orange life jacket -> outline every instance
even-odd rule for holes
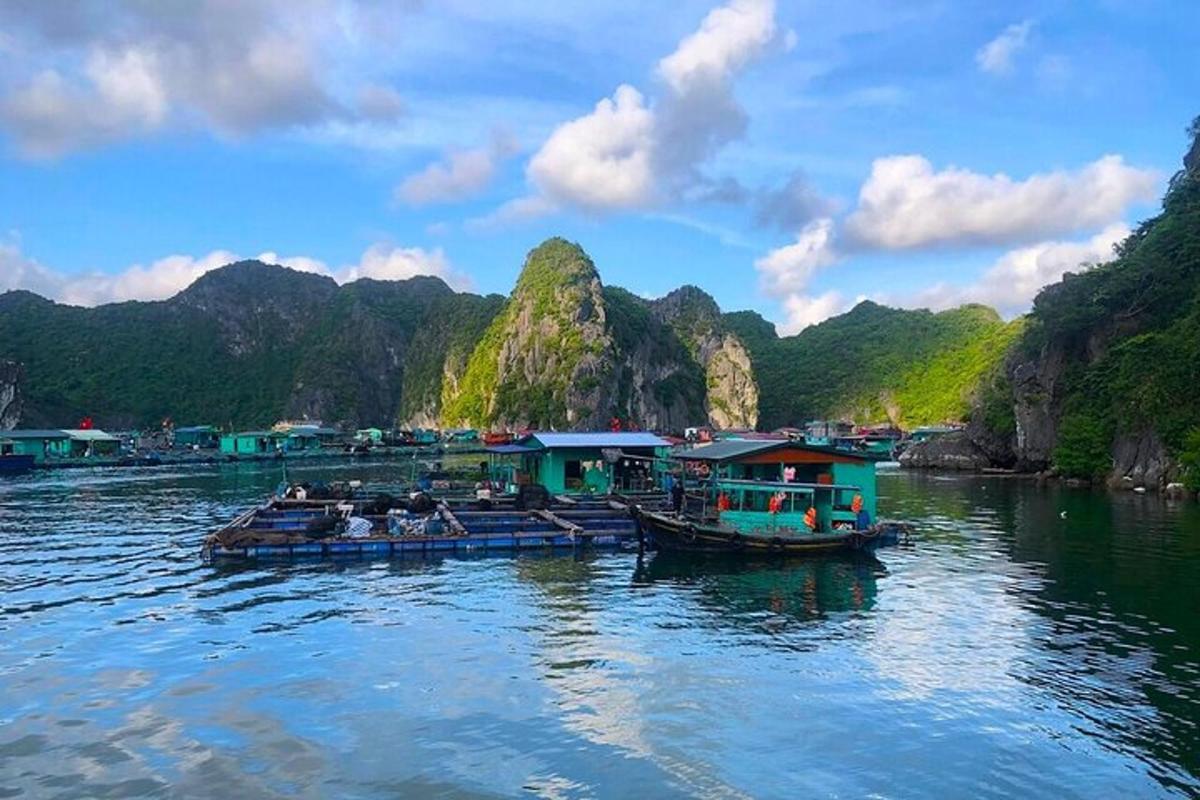
[[[810,506],[805,514],[804,521],[805,525],[814,531],[817,526],[817,513],[815,508]]]

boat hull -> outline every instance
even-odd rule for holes
[[[32,470],[35,464],[35,460],[33,455],[8,455],[0,456],[0,474],[19,474]]]
[[[739,553],[749,555],[816,555],[851,550],[859,550],[875,545],[898,540],[902,532],[899,527],[883,524],[877,525],[867,530],[799,535],[784,535],[749,533],[718,525],[701,523],[658,512],[638,511],[638,518],[644,532],[659,549],[698,552]]]

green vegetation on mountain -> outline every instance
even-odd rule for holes
[[[604,314],[598,275],[591,261],[579,246],[555,237],[543,243],[529,254],[510,299],[490,324],[468,360],[465,372],[457,387],[444,386],[443,417],[452,424],[489,425],[495,422],[526,421],[545,427],[566,427],[593,410],[573,402],[575,389],[586,394],[600,378],[587,369],[603,357],[610,344],[604,329]]]
[[[777,337],[772,326],[752,311],[725,314],[725,322],[749,347],[760,388],[760,426],[797,425],[814,418],[845,417],[862,422],[890,421],[909,426],[966,419],[980,382],[998,371],[1006,350],[1021,329],[1021,322],[1006,323],[991,309],[973,304],[940,313],[891,309],[865,300],[847,313],[787,337]]]
[[[1144,222],[1117,248],[1113,260],[1068,276],[1038,294],[1024,332],[1012,356],[1013,401],[1027,429],[1046,433],[1023,442],[1022,458],[1036,467],[1044,464],[1045,452],[1052,451],[1051,462],[1065,474],[1086,477],[1129,470],[1159,472],[1160,449],[1178,459],[1190,446],[1200,415],[1200,257],[1200,117],[1188,131],[1193,140],[1182,171],[1173,178],[1158,215]]]
[[[58,305],[21,291],[0,296],[0,358],[23,364],[24,425],[70,425],[86,414],[111,427],[154,425],[168,416],[182,424],[204,422],[243,428],[267,425],[280,418],[306,416],[337,424],[600,428],[616,415],[625,423],[671,432],[708,421],[720,427],[773,427],[825,416],[849,416],[862,421],[893,420],[906,425],[961,419],[981,384],[1003,397],[1003,377],[995,368],[1021,323],[1006,324],[987,308],[967,307],[937,314],[889,309],[870,303],[791,337],[777,337],[773,326],[751,311],[724,315],[710,295],[688,286],[653,301],[602,284],[593,263],[577,244],[553,238],[531,251],[510,298],[456,293],[437,278],[421,277],[396,282],[361,280],[340,287],[329,278],[248,261],[210,272],[180,294],[163,302],[117,304],[87,309]]]

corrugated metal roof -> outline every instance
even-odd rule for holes
[[[118,438],[98,429],[64,429],[64,433],[72,439],[79,441],[119,441]]]
[[[724,462],[779,449],[796,449],[853,459],[859,461],[868,460],[860,454],[833,448],[813,446],[790,440],[734,440],[730,439],[695,447],[691,449],[678,451],[674,458],[692,461]]]
[[[40,429],[27,429],[21,430],[13,430],[5,431],[0,434],[7,438],[15,440],[22,439],[64,439],[69,438],[68,434],[62,430]]]
[[[485,451],[489,453],[504,455],[515,454],[523,454],[536,451],[536,448],[526,447],[513,444],[505,444],[486,447]]]
[[[676,457],[688,460],[705,461],[721,461],[739,458],[762,451],[766,451],[787,443],[787,440],[775,440],[771,441],[755,440],[727,439],[677,452]]]
[[[621,448],[625,447],[644,448],[669,447],[670,443],[651,433],[643,432],[582,432],[578,433],[534,432],[521,441],[534,439],[546,448]]]
[[[210,425],[201,425],[197,426],[188,426],[175,428],[175,434],[184,433],[198,433],[215,431],[215,427]]]

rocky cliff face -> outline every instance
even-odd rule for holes
[[[1010,389],[1015,434],[1012,438],[1012,461],[1025,470],[1059,469],[1067,477],[1106,480],[1110,485],[1160,487],[1180,476],[1178,461],[1189,440],[1200,434],[1200,408],[1194,388],[1200,376],[1195,366],[1200,360],[1200,139],[1200,117],[1189,130],[1192,137],[1182,170],[1172,178],[1160,214],[1141,223],[1104,264],[1084,266],[1038,293],[1023,334],[1007,358],[1005,382]],[[983,442],[990,434],[982,420],[989,415],[980,409],[971,426]]]
[[[648,311],[645,302],[622,290],[604,288],[590,259],[578,245],[553,238],[532,250],[527,259],[513,293],[475,348],[460,379],[452,375],[443,386],[443,420],[445,424],[507,427],[604,428],[614,416],[644,428],[676,430],[697,420],[704,403],[704,384],[697,368],[670,331]]]
[[[606,395],[610,387],[614,360],[614,343],[607,329],[606,310],[600,281],[593,264],[579,246],[554,238],[530,252],[512,295],[500,313],[492,322],[472,354],[457,389],[445,397],[443,417],[451,425],[495,425],[509,427],[595,427],[602,424],[609,410]]]
[[[23,401],[22,388],[24,372],[20,364],[12,361],[0,360],[0,431],[9,430],[17,427],[21,421],[23,409]]]
[[[749,352],[738,336],[724,328],[719,307],[711,297],[695,286],[685,286],[652,303],[654,314],[672,328],[704,371],[706,391],[705,408],[709,424],[722,429],[739,428],[752,429],[757,425],[759,393]]]
[[[1009,380],[1013,390],[1014,415],[1016,423],[1014,454],[1018,469],[1026,471],[1045,470],[1050,464],[1057,439],[1057,429],[1061,400],[1058,393],[1066,364],[1066,354],[1062,343],[1048,344],[1034,359],[1016,361],[1009,365]]]

